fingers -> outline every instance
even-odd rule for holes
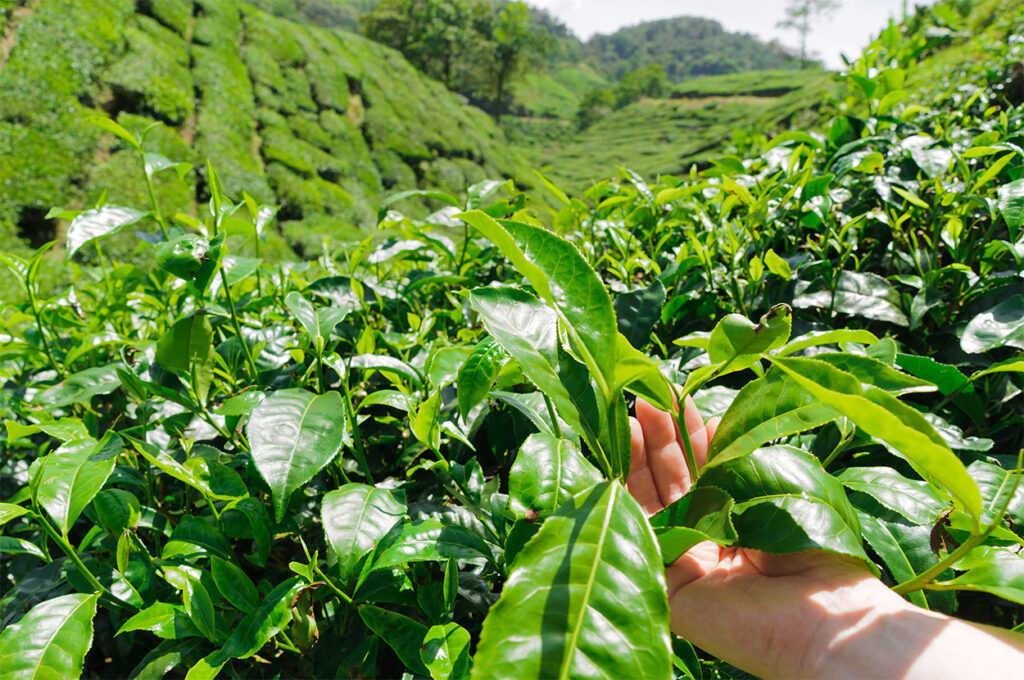
[[[670,414],[658,409],[642,399],[636,399],[636,418],[641,428],[646,456],[647,465],[662,506],[666,506],[682,497],[690,486],[689,476],[675,421]]]
[[[630,472],[627,482],[627,488],[637,501],[648,514],[653,514],[660,510],[664,507],[661,501],[653,479],[651,471],[647,463],[644,438],[641,426],[635,418],[630,418],[631,438],[631,455]]]

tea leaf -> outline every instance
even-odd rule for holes
[[[92,620],[96,612],[99,595],[71,594],[54,598],[36,605],[16,623],[8,625],[0,634],[0,665],[4,670],[4,675],[14,680],[40,678],[76,678],[81,676],[85,656],[92,644],[93,630]]]
[[[660,555],[644,512],[618,482],[605,482],[564,504],[542,527],[517,558],[501,596],[486,617],[472,672],[474,678],[507,677],[538,677],[565,678],[589,675],[612,677],[669,677],[672,668],[667,601]],[[561,603],[557,619],[545,615],[553,602]],[[620,644],[607,645],[610,629]],[[645,612],[641,618],[631,614],[638,610]]]

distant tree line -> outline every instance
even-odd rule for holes
[[[753,35],[727,32],[718,21],[692,17],[679,18],[642,23],[636,26],[624,28],[608,36],[596,35],[586,43],[586,50],[591,60],[616,79],[643,66],[650,64],[663,64],[669,80],[676,82],[699,76],[715,75],[754,70],[795,69],[801,66],[801,59],[777,43],[764,43]]]
[[[489,0],[381,0],[374,9],[360,17],[360,27],[368,38],[395,48],[422,71],[491,112],[498,122],[508,106],[510,85],[531,69],[540,67],[553,42],[550,31],[534,22],[530,8],[523,2],[493,2]],[[551,22],[553,29],[558,22]]]
[[[670,94],[672,88],[664,67],[660,64],[648,64],[625,74],[615,86],[610,88],[600,88],[593,90],[584,97],[576,114],[575,123],[580,130],[585,129],[611,112],[622,108],[644,97],[653,98],[662,98]]]

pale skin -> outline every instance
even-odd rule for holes
[[[1024,677],[1024,635],[971,623],[916,607],[891,591],[859,561],[823,552],[771,555],[751,550],[724,548],[708,541],[694,547],[666,569],[672,630],[704,650],[763,678],[1007,678]],[[655,512],[683,496],[691,485],[680,432],[670,415],[638,398],[635,418],[631,418],[632,456],[628,489],[649,514]],[[718,419],[705,422],[688,396],[683,415],[698,467],[703,465]]]

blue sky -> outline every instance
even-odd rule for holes
[[[530,4],[547,9],[584,39],[595,33],[610,33],[621,27],[649,20],[685,15],[699,16],[719,20],[727,30],[752,33],[766,40],[777,39],[784,45],[798,47],[799,39],[796,33],[776,28],[775,24],[783,17],[786,0],[624,0],[525,0]],[[904,0],[845,0],[840,10],[830,19],[819,20],[809,39],[809,51],[833,69],[842,66],[840,53],[855,56],[887,23],[890,16],[901,17]],[[915,4],[930,4],[935,0],[907,0],[911,12]]]

